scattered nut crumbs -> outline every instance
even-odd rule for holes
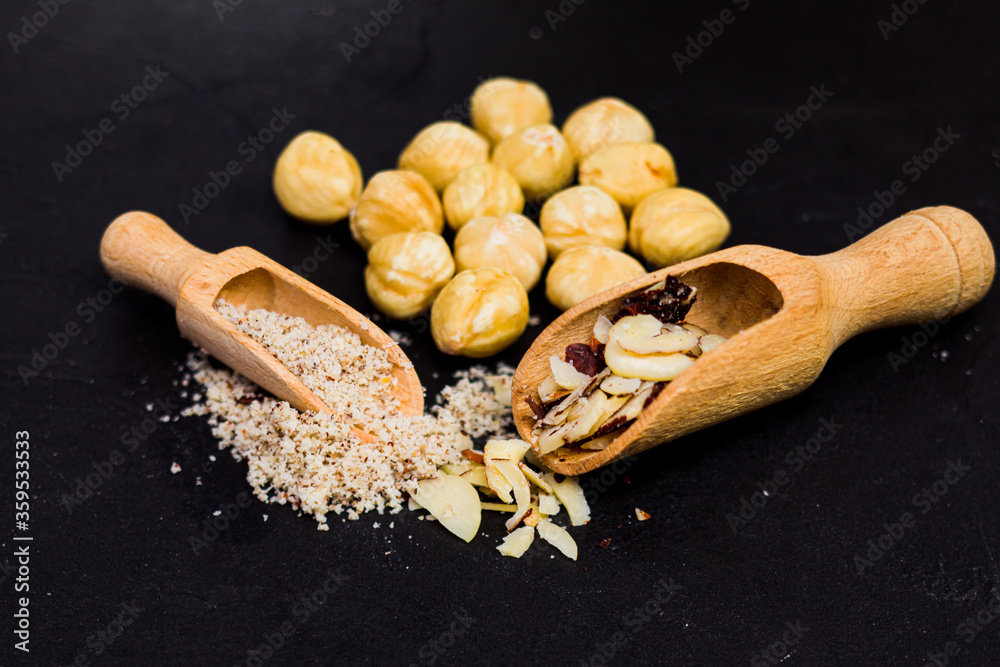
[[[404,493],[415,493],[418,480],[436,476],[441,465],[460,461],[459,451],[471,445],[469,437],[503,437],[513,431],[510,409],[498,401],[487,380],[488,370],[480,366],[456,374],[459,383],[442,391],[430,415],[410,416],[399,413],[399,401],[392,395],[391,364],[386,350],[363,344],[357,335],[336,325],[313,327],[304,320],[263,310],[248,311],[220,300],[216,309],[247,335],[256,340],[294,373],[332,409],[335,415],[300,413],[286,402],[262,394],[252,382],[230,370],[213,367],[204,353],[192,353],[186,362],[193,378],[204,389],[204,401],[195,393],[195,404],[184,410],[183,415],[208,415],[213,434],[239,460],[248,461],[248,480],[259,500],[286,505],[313,515],[325,531],[328,512],[345,513],[352,521],[367,511],[396,513],[403,508]],[[350,428],[360,422],[376,441],[363,444]],[[496,376],[513,375],[510,366],[497,369]]]
[[[604,549],[608,548],[611,542],[611,538],[606,538],[599,543],[600,548]]]
[[[180,472],[181,472],[182,468],[181,467],[178,463],[174,462],[173,462],[171,466],[170,471],[172,474],[176,474]]]
[[[641,510],[639,508],[635,508],[636,517],[640,522],[648,520],[651,518],[651,514]]]

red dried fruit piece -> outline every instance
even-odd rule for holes
[[[624,298],[617,313],[611,319],[614,323],[623,317],[644,314],[651,314],[663,323],[677,323],[683,321],[696,300],[693,288],[681,282],[673,276],[666,276],[665,281],[665,286],[660,289],[641,292]]]
[[[581,343],[575,343],[568,346],[565,351],[566,361],[572,365],[577,371],[590,377],[594,376],[604,368],[605,364],[602,357],[598,357],[594,352],[589,345]]]

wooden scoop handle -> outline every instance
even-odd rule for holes
[[[176,307],[180,289],[192,272],[214,256],[189,244],[161,219],[147,212],[133,211],[121,215],[110,224],[102,238],[100,252],[102,262],[109,274],[123,283],[135,286],[159,296]]]
[[[994,251],[985,230],[973,216],[959,209],[942,206],[916,210],[885,225],[860,241],[836,253],[814,258],[828,285],[834,336],[837,344],[860,332],[889,326],[908,325],[950,317],[966,310],[983,298],[991,285],[995,269]]]

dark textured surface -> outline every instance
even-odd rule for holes
[[[573,531],[581,550],[575,564],[543,548],[530,560],[503,559],[494,549],[504,530],[494,515],[471,546],[409,513],[335,524],[325,534],[287,508],[250,502],[212,544],[195,553],[189,542],[218,508],[246,497],[245,466],[215,448],[205,423],[194,418],[160,424],[131,451],[123,436],[148,418],[146,403],[182,404],[172,383],[189,346],[178,337],[169,306],[142,292],[125,290],[95,313],[86,303],[109,285],[96,254],[100,233],[113,216],[136,207],[156,212],[207,251],[248,244],[285,265],[300,265],[328,235],[339,247],[310,277],[360,310],[371,313],[361,282],[363,256],[342,225],[320,231],[287,220],[271,195],[268,176],[281,145],[305,128],[329,131],[356,154],[366,175],[391,166],[403,145],[421,127],[460,107],[480,77],[504,74],[536,79],[549,91],[558,123],[575,107],[599,95],[617,94],[645,111],[676,159],[682,183],[720,198],[715,183],[771,136],[781,147],[724,205],[735,226],[729,244],[758,243],[807,254],[830,252],[849,242],[843,226],[899,178],[906,188],[876,224],[919,206],[947,203],[968,209],[1000,238],[1000,83],[996,3],[932,0],[885,40],[877,23],[893,13],[891,3],[803,3],[778,9],[759,3],[632,3],[589,0],[552,28],[546,15],[560,3],[410,3],[348,64],[338,46],[387,2],[243,2],[220,18],[210,2],[77,1],[67,4],[15,53],[8,36],[0,47],[0,164],[3,387],[2,565],[13,563],[11,492],[15,430],[31,431],[31,654],[13,651],[13,572],[4,569],[1,664],[194,664],[261,664],[252,652],[282,629],[294,631],[266,664],[769,664],[761,653],[770,646],[790,665],[921,665],[954,642],[951,665],[998,664],[1000,623],[987,607],[1000,591],[1000,515],[998,294],[928,338],[916,327],[868,334],[838,351],[815,386],[795,399],[645,454],[622,475],[591,474],[593,522]],[[415,332],[410,354],[433,396],[458,363],[434,352],[428,335]],[[681,73],[670,57],[729,6],[736,19]],[[59,181],[51,165],[107,116],[115,127],[96,150]],[[232,159],[243,171],[186,225],[178,209]],[[81,330],[27,386],[17,369],[71,322]],[[903,165],[950,125],[961,137],[915,182]],[[833,95],[791,138],[774,124],[824,84]],[[296,117],[252,162],[239,144],[268,123],[275,107]],[[789,480],[735,532],[727,516],[781,470]],[[907,511],[914,521],[876,562],[859,574],[856,558]],[[147,65],[170,73],[124,120],[115,99],[141,82]],[[114,474],[70,513],[59,500],[115,454]],[[913,499],[943,477],[950,460],[969,468],[938,502]],[[37,3],[11,0],[0,11],[0,30],[16,32]],[[822,429],[824,418],[837,425],[835,438],[804,464],[794,452]],[[321,588],[330,569],[343,579],[326,602],[309,610],[300,600]],[[554,315],[537,291],[531,301],[545,322]],[[515,363],[540,326],[503,357]],[[913,357],[895,369],[888,354],[907,351]],[[652,521],[636,523],[636,506],[652,514]],[[141,609],[132,621],[123,602]]]

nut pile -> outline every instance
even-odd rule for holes
[[[321,530],[328,530],[327,515],[330,511],[356,520],[364,511],[399,512],[408,493],[412,509],[424,508],[446,528],[468,542],[477,534],[483,510],[511,513],[507,528],[512,532],[498,548],[506,555],[521,556],[530,544],[536,527],[541,537],[575,560],[577,547],[567,532],[549,519],[565,507],[572,526],[589,522],[589,509],[575,478],[558,478],[541,466],[536,469],[521,460],[530,446],[512,438],[511,383],[513,368],[502,366],[492,375],[479,366],[457,373],[458,382],[442,391],[430,415],[411,416],[400,413],[398,400],[393,395],[392,363],[385,350],[362,343],[357,334],[333,325],[314,327],[302,319],[263,310],[247,310],[220,299],[215,308],[245,334],[260,343],[332,409],[334,414],[301,413],[232,371],[213,367],[203,353],[190,356],[187,367],[205,391],[183,414],[206,415],[220,446],[248,464],[248,479],[260,501],[285,504],[315,517]],[[489,438],[483,453],[472,450],[473,438]],[[361,428],[375,439],[362,441],[352,429]]]
[[[333,138],[315,131],[296,136],[276,161],[274,191],[286,212],[310,224],[329,224],[348,217],[353,238],[368,252],[365,289],[375,306],[387,316],[405,320],[431,307],[431,332],[439,349],[447,354],[482,357],[500,352],[520,337],[528,323],[528,293],[541,279],[548,259],[553,261],[545,280],[545,297],[563,311],[594,295],[646,273],[638,258],[655,267],[668,266],[718,249],[730,232],[727,216],[705,195],[677,186],[677,170],[671,153],[656,140],[651,122],[636,108],[616,98],[597,99],[572,111],[560,129],[552,124],[553,112],[546,92],[535,83],[502,77],[481,82],[469,100],[470,127],[454,121],[435,122],[421,130],[402,151],[395,169],[376,173],[365,186],[356,159]],[[454,254],[441,236],[446,224],[455,233]],[[524,215],[527,201],[539,215],[538,226]]]
[[[713,350],[727,340],[684,321],[696,297],[694,289],[670,277],[638,294],[625,297],[611,320],[600,315],[594,326],[592,339],[587,343],[574,343],[567,347],[563,358],[553,355],[550,359],[551,373],[539,384],[537,401],[530,397],[526,399],[537,419],[533,434],[538,453],[544,455],[567,445],[590,450],[602,450],[627,428],[658,395],[666,385],[694,363],[695,359]]]

